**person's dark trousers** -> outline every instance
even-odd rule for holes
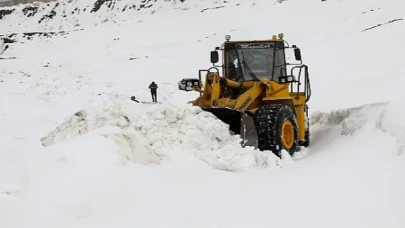
[[[152,91],[151,93],[152,97],[152,101],[155,102],[157,102],[157,92],[156,91]]]

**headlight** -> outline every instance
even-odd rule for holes
[[[288,76],[280,76],[279,78],[279,82],[282,83],[289,83],[294,82],[296,81],[294,76],[290,76],[292,75]]]

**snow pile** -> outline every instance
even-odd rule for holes
[[[80,110],[52,131],[41,140],[44,146],[51,146],[67,140],[73,139],[78,136],[84,136],[93,135],[102,136],[114,142],[120,147],[119,151],[121,164],[127,161],[144,164],[155,163],[170,160],[177,151],[184,151],[191,154],[218,169],[233,171],[238,171],[251,168],[269,168],[289,163],[288,158],[281,160],[272,153],[258,151],[248,147],[242,149],[239,135],[231,135],[226,124],[215,118],[211,113],[205,112],[197,107],[178,107],[172,104],[165,104],[147,105],[118,98],[112,102],[107,100],[91,106],[85,110]]]
[[[345,109],[334,110],[328,113],[317,111],[313,113],[310,118],[310,124],[313,125],[320,124],[326,126],[341,126],[341,135],[351,135],[356,131],[363,128],[367,123],[371,123],[375,124],[378,118],[378,114],[387,104],[382,103],[380,104],[373,104],[356,107]]]
[[[379,118],[376,126],[383,131],[388,133],[393,136],[396,137],[398,145],[398,155],[405,153],[405,124],[403,120],[403,116],[405,104],[404,101],[397,100],[388,104],[383,111],[379,114]]]
[[[341,134],[347,136],[355,134],[355,132],[359,131],[363,133],[377,130],[381,130],[397,138],[398,144],[398,154],[402,154],[405,150],[405,126],[401,118],[401,114],[403,110],[404,105],[402,101],[394,101],[389,103],[379,103],[364,105],[363,106],[346,109],[334,110],[329,113],[321,112],[319,111],[312,113],[310,120],[312,126],[322,125],[332,127],[340,126]]]

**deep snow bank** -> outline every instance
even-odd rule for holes
[[[335,110],[328,113],[318,111],[311,114],[311,125],[314,126],[321,125],[341,128],[341,134],[348,136],[352,135],[359,131],[361,133],[379,130],[387,133],[395,137],[398,143],[398,155],[402,154],[405,150],[405,125],[401,118],[401,113],[403,113],[405,109],[405,105],[402,101],[395,101],[384,103],[378,103],[363,105],[363,106],[346,109]]]
[[[281,166],[294,161],[286,153],[282,160],[269,152],[263,152],[249,148],[242,148],[239,143],[240,139],[238,135],[229,135],[228,126],[210,114],[196,107],[186,106],[176,106],[170,103],[150,105],[140,104],[118,98],[112,101],[107,100],[91,106],[74,114],[41,140],[44,146],[54,146],[56,151],[73,142],[73,146],[69,146],[68,150],[77,150],[87,153],[97,156],[97,150],[106,151],[105,147],[110,147],[108,154],[111,156],[111,151],[117,151],[110,159],[122,164],[129,162],[141,164],[160,164],[170,161],[178,160],[182,156],[192,155],[218,169],[233,171],[240,171],[253,168],[265,168]],[[349,137],[357,132],[362,133],[370,133],[370,131],[383,131],[397,138],[399,155],[405,151],[405,126],[398,120],[398,108],[403,108],[396,102],[391,103],[379,103],[333,111],[329,113],[315,112],[311,115],[311,128],[315,130],[328,126],[341,128],[341,134]],[[293,157],[298,159],[306,155],[310,150],[304,148]],[[319,143],[313,138],[312,143]],[[80,149],[85,146],[86,150]]]
[[[86,137],[90,140],[91,135],[99,140],[100,135],[109,141],[115,142],[119,147],[120,162],[124,163],[128,161],[145,164],[158,164],[165,161],[174,160],[174,156],[182,156],[178,151],[183,151],[194,156],[219,169],[236,171],[251,168],[275,167],[291,160],[279,160],[275,155],[269,152],[262,152],[249,148],[241,148],[239,135],[230,135],[227,125],[217,119],[211,114],[203,111],[196,107],[185,106],[181,107],[170,104],[163,104],[147,105],[125,100],[117,99],[113,101],[104,101],[76,113],[42,139],[43,146],[51,146],[69,140],[77,140],[77,137]],[[103,150],[96,146],[91,150]],[[291,159],[287,155],[285,159]]]

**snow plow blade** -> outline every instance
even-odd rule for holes
[[[247,114],[236,110],[224,107],[202,107],[203,110],[211,113],[215,116],[220,120],[229,126],[229,130],[236,134],[240,135],[241,139],[242,139],[241,143],[242,147],[249,146],[256,148],[258,147],[258,139],[257,132],[255,127],[253,118]]]

